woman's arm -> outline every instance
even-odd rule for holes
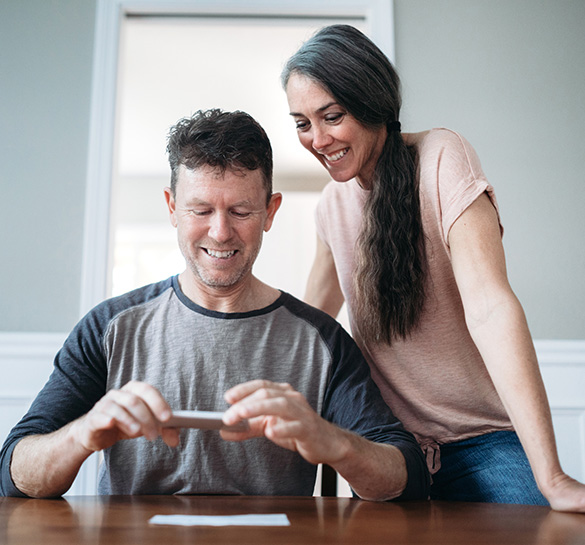
[[[534,347],[523,310],[508,281],[497,213],[485,193],[471,205],[454,224],[449,233],[453,269],[464,307],[466,323],[525,450],[539,487],[554,509],[585,512],[585,486],[570,478],[562,471],[558,457],[550,410]]]
[[[331,252],[327,245],[317,236],[317,247],[315,259],[307,282],[307,286],[304,299],[307,303],[320,309],[332,316],[336,318],[344,302],[344,297],[341,290],[333,257]]]

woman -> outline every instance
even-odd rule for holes
[[[422,445],[433,479],[431,499],[546,504],[561,510],[585,511],[585,487],[564,474],[559,464],[549,408],[529,330],[522,309],[507,280],[498,209],[493,189],[487,182],[473,148],[457,133],[441,128],[410,135],[400,133],[399,113],[401,104],[399,78],[387,58],[366,36],[351,26],[335,25],[320,30],[290,58],[281,76],[301,144],[319,160],[334,180],[325,189],[317,211],[318,242],[316,259],[308,283],[306,300],[335,317],[346,300],[353,335],[365,354],[385,400]]]

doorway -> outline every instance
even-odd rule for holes
[[[325,170],[299,143],[280,82],[280,72],[288,57],[319,27],[337,22],[351,24],[365,31],[365,21],[358,18],[342,19],[224,16],[126,16],[122,22],[119,61],[114,168],[112,180],[111,248],[108,287],[109,295],[117,295],[180,272],[184,269],[184,261],[177,247],[175,230],[170,226],[162,189],[169,184],[169,168],[165,152],[167,131],[176,121],[201,109],[244,110],[253,116],[265,129],[273,145],[274,157],[274,190],[283,192],[283,202],[271,231],[267,233],[253,273],[262,280],[301,299],[314,255],[316,236],[313,215],[320,191],[329,179]]]

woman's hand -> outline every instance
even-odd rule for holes
[[[573,479],[564,473],[562,473],[553,479],[552,483],[543,493],[549,502],[552,509],[559,511],[576,512],[585,513],[585,485]]]

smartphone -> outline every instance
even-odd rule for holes
[[[224,413],[219,411],[178,410],[180,411],[173,411],[171,418],[166,422],[161,424],[165,427],[187,428],[208,429],[220,429],[230,431],[246,431],[250,428],[247,420],[243,420],[232,426],[228,426],[223,423],[222,418]]]

